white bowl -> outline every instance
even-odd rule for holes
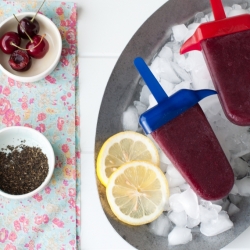
[[[18,81],[25,82],[34,82],[40,80],[44,78],[52,72],[56,67],[60,59],[62,48],[62,40],[61,35],[56,25],[47,17],[39,13],[38,12],[36,19],[40,25],[40,30],[38,34],[41,35],[46,34],[46,37],[45,37],[49,44],[49,50],[45,56],[40,59],[36,59],[32,58],[32,65],[30,69],[24,72],[19,72],[14,70],[9,66],[8,62],[10,55],[5,54],[0,49],[0,69],[4,74],[13,79]],[[12,31],[17,32],[18,21],[13,17],[15,16],[11,16],[4,20],[0,25],[0,38],[7,32]],[[35,12],[22,12],[15,15],[20,21],[24,16],[29,16],[33,17],[35,14]],[[27,40],[22,39],[21,47],[24,48],[26,47]]]
[[[10,199],[23,199],[31,197],[43,189],[49,182],[52,176],[54,170],[55,164],[55,157],[53,149],[50,143],[46,137],[42,134],[34,129],[28,127],[16,126],[8,127],[0,130],[0,149],[6,149],[8,145],[13,146],[18,146],[21,144],[32,147],[37,147],[41,148],[42,152],[47,156],[49,168],[48,175],[40,186],[34,190],[26,194],[18,195],[9,194],[0,190],[0,195]]]

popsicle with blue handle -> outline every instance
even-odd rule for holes
[[[151,134],[154,139],[173,164],[179,171],[195,192],[201,197],[207,200],[216,200],[225,197],[230,191],[234,183],[234,175],[231,167],[219,143],[198,102],[202,99],[210,95],[216,94],[216,91],[210,90],[199,90],[195,91],[191,90],[183,89],[168,97],[157,80],[152,73],[142,58],[135,58],[134,64],[154,96],[158,103],[156,106],[148,110],[140,116],[140,123],[143,129],[146,134]]]

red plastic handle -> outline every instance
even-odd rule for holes
[[[223,6],[221,0],[210,0],[210,2],[214,16],[215,20],[225,19],[226,17]]]

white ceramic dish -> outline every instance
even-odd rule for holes
[[[21,144],[32,147],[37,147],[41,148],[42,152],[47,156],[48,160],[49,169],[48,174],[43,183],[37,188],[31,192],[26,194],[20,195],[15,195],[9,194],[0,190],[0,195],[10,199],[23,199],[31,197],[43,189],[49,182],[52,176],[54,170],[55,162],[55,157],[53,149],[50,143],[46,137],[42,134],[34,129],[28,127],[16,126],[8,127],[0,130],[0,148],[7,148],[8,145],[13,146],[18,146]]]
[[[40,80],[44,78],[52,72],[56,67],[60,59],[62,48],[62,41],[60,33],[56,25],[47,17],[43,15],[38,13],[35,19],[40,23],[40,28],[39,35],[46,34],[46,39],[49,44],[49,50],[45,56],[41,59],[36,59],[32,58],[32,65],[30,69],[24,72],[19,72],[15,71],[9,66],[8,62],[10,55],[4,54],[0,49],[0,69],[4,74],[13,79],[18,81],[25,82],[34,82]],[[17,32],[17,28],[18,24],[14,16],[10,16],[0,24],[0,37],[8,31],[12,31]],[[29,16],[33,17],[35,14],[35,12],[24,12],[16,14],[16,16],[20,21],[24,16]],[[27,40],[22,39],[21,47],[24,48],[27,42]]]

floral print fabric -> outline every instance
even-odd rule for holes
[[[0,72],[0,128],[8,126],[26,126],[34,128],[44,134],[52,144],[56,157],[56,167],[51,181],[45,189],[31,198],[17,201],[0,197],[0,250],[34,250],[43,249],[62,250],[77,249],[80,243],[79,235],[80,223],[80,208],[79,204],[80,178],[79,166],[80,162],[79,142],[78,133],[79,127],[78,104],[78,81],[76,23],[76,5],[72,3],[46,1],[40,12],[50,18],[59,28],[63,41],[63,48],[60,62],[55,70],[43,80],[33,83],[22,83],[9,78]],[[0,1],[0,22],[13,14],[26,11],[37,11],[42,2],[28,1],[19,2],[15,1]]]

